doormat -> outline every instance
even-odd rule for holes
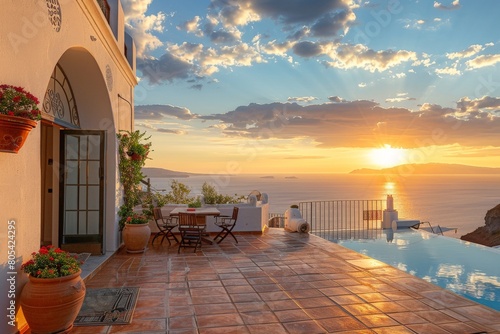
[[[131,322],[140,288],[136,287],[124,287],[120,288],[87,289],[83,305],[74,323],[74,326],[83,326],[128,324]]]

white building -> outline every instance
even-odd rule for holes
[[[120,130],[131,130],[133,126],[133,89],[137,83],[135,73],[135,49],[132,38],[124,32],[124,14],[119,0],[3,0],[0,15],[0,83],[21,86],[40,99],[43,118],[29,135],[27,141],[17,154],[0,152],[0,309],[7,313],[0,323],[0,333],[15,333],[26,329],[26,323],[19,309],[19,296],[26,279],[19,267],[42,245],[53,244],[73,252],[90,252],[97,254],[115,251],[119,246],[119,233],[117,221],[117,210],[120,204],[121,192],[118,180],[116,133]],[[12,327],[9,308],[14,299],[9,292],[14,288],[5,280],[16,272],[15,279],[16,311],[17,323]],[[15,268],[10,268],[9,251],[11,261],[15,253]],[[8,226],[15,226],[15,234],[8,234]]]

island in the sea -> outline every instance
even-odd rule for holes
[[[389,168],[379,169],[374,169],[364,168],[351,171],[350,174],[500,174],[500,168],[484,167],[472,166],[457,164],[433,163],[429,163],[425,164],[404,164]]]
[[[182,172],[175,171],[162,168],[150,167],[143,167],[142,170],[143,175],[147,177],[154,178],[186,178],[193,175],[201,175],[203,174],[199,174]]]

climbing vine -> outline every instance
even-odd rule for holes
[[[119,142],[119,165],[120,181],[123,187],[123,203],[120,208],[118,214],[120,218],[119,221],[120,230],[122,230],[128,217],[133,216],[134,207],[140,203],[141,195],[141,190],[140,183],[144,176],[142,170],[151,148],[150,136],[146,137],[146,132],[137,131],[132,132],[128,131],[121,131],[117,135]]]

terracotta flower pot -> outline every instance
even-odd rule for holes
[[[0,152],[16,153],[20,150],[24,143],[30,131],[37,126],[37,121],[21,117],[0,114]]]
[[[125,224],[122,234],[123,239],[127,252],[132,253],[139,253],[144,252],[149,241],[151,234],[151,230],[149,226],[149,222],[144,224]]]
[[[82,271],[68,276],[56,278],[36,278],[29,276],[29,280],[24,287],[21,294],[21,306],[32,334],[67,333],[72,329],[74,320],[75,320],[82,306],[84,299],[86,290],[85,285],[80,275]]]

